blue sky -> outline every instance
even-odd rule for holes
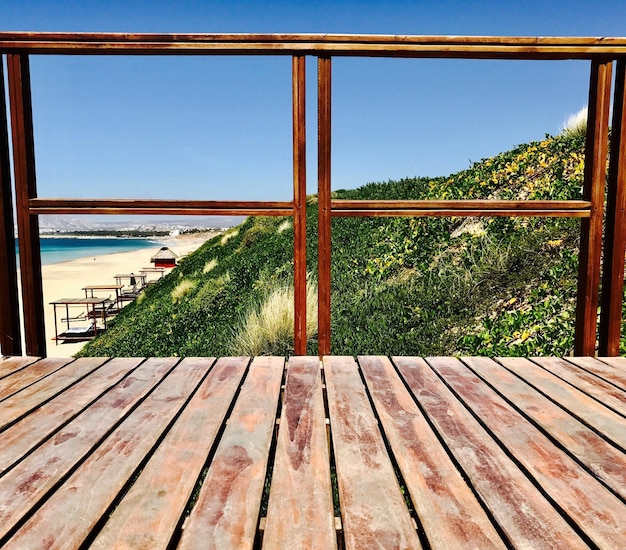
[[[31,61],[39,196],[214,199],[289,200],[292,191],[290,57],[84,57],[36,56]],[[558,132],[566,118],[586,105],[589,65],[580,61],[526,62],[427,60],[339,59],[333,60],[333,189],[404,177],[447,175],[513,146]],[[626,32],[626,4],[625,0],[581,1],[402,1],[336,2],[242,1],[0,0],[0,26],[1,30],[151,32],[279,32],[413,34],[625,36]],[[308,192],[316,191],[315,59],[308,58]]]

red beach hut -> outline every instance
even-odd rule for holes
[[[162,247],[155,255],[151,257],[150,261],[153,263],[155,268],[171,268],[176,266],[177,259],[177,255],[167,247]]]

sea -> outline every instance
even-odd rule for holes
[[[112,253],[125,252],[152,247],[159,248],[162,244],[154,240],[149,239],[108,237],[40,237],[41,260],[43,265],[61,262],[86,257],[94,257],[100,255]],[[16,241],[16,253],[18,248]]]

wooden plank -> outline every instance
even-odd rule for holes
[[[111,387],[119,382],[121,378],[138,366],[142,359],[136,358],[115,358],[53,399],[42,405],[22,419],[2,432],[0,436],[0,474],[8,469],[18,460],[46,440],[49,436],[82,411],[82,409]],[[93,358],[94,363],[105,360]]]
[[[582,210],[569,209],[563,210],[551,209],[553,210],[529,210],[507,209],[478,209],[474,210],[449,208],[433,209],[408,208],[406,209],[383,209],[373,210],[361,209],[331,210],[332,217],[449,217],[555,217],[586,218],[590,218],[590,210],[586,209]]]
[[[318,229],[318,353],[320,357],[330,354],[331,344],[331,249],[332,244],[331,231],[331,131],[332,68],[330,57],[318,57]]]
[[[145,458],[162,436],[207,372],[214,360],[200,358],[188,359],[182,360],[176,367],[134,411],[81,463],[79,467],[48,499],[16,533],[5,548],[77,548],[84,542]]]
[[[107,521],[103,529],[90,544],[90,548],[167,548],[194,488],[196,482],[249,362],[249,358],[221,358],[216,363],[163,441],[143,469],[141,474]],[[102,507],[95,516],[102,513]]]
[[[336,548],[333,505],[331,489],[328,447],[319,360],[311,357],[292,357],[289,361],[270,492],[266,525],[263,541],[263,549],[284,548]]]
[[[22,369],[40,359],[36,357],[19,357],[7,357],[0,359],[0,379],[14,374]]]
[[[349,210],[404,210],[408,209],[425,210],[438,210],[442,209],[457,210],[482,210],[486,211],[493,210],[519,210],[523,212],[527,210],[581,210],[590,209],[591,201],[573,200],[564,201],[550,200],[494,200],[478,199],[456,200],[356,200],[334,199],[331,202],[334,211]]]
[[[576,388],[544,369],[524,358],[496,358],[500,363],[523,379],[585,423],[598,431],[626,451],[626,431],[623,417],[605,407],[587,394]]]
[[[600,360],[589,357],[568,357],[567,360],[584,369],[617,386],[626,392],[626,359],[622,358],[607,358]]]
[[[599,479],[603,481],[626,500],[626,454],[612,446],[603,438],[517,377],[488,358],[463,358],[464,362],[477,374],[486,380],[518,410],[529,418],[583,464]]]
[[[618,58],[616,66],[615,89],[614,93],[609,166],[607,186],[605,237],[603,265],[601,307],[600,314],[599,345],[598,354],[604,356],[619,356],[621,331],[625,252],[626,248],[626,61]]]
[[[153,389],[176,363],[177,359],[149,359],[130,375],[124,379],[80,415],[67,424],[35,451],[0,478],[0,544],[16,523],[26,516],[41,499],[78,464],[103,438],[147,393]]]
[[[254,543],[264,485],[270,447],[274,429],[284,363],[284,358],[255,358],[216,452],[196,503],[185,525],[178,549],[187,550],[199,547],[220,550],[226,548],[251,549]]]
[[[26,355],[46,356],[46,350],[39,229],[38,218],[30,213],[28,200],[37,196],[30,82],[29,59],[25,53],[7,55],[12,138],[13,162],[18,233],[20,253],[20,267],[23,317]]]
[[[285,201],[218,201],[151,199],[80,199],[32,198],[29,202],[30,212],[34,214],[158,214],[181,215],[251,215],[274,216],[293,216],[293,203]]]
[[[11,176],[6,97],[4,75],[4,56],[0,55],[0,308],[3,312],[0,316],[0,355],[21,355],[21,329],[18,294],[17,265],[15,249],[13,203],[11,183]]]
[[[294,204],[293,214],[294,220],[294,355],[305,355],[307,344],[307,286],[306,206],[306,109],[305,56],[294,56],[292,60],[292,101],[293,123],[293,166]]]
[[[6,400],[7,398],[29,386],[61,369],[72,362],[72,358],[46,358],[38,361],[27,368],[19,371],[13,375],[0,380],[0,401]]]
[[[404,379],[442,439],[443,444],[448,448],[513,547],[520,548],[588,548],[585,544],[547,499],[524,474],[517,465],[435,374],[422,358],[394,357],[393,360]]]
[[[560,358],[539,358],[532,358],[537,364],[596,399],[603,404],[621,415],[626,417],[626,392],[617,388],[613,385],[602,380],[596,376]]]
[[[623,373],[626,373],[626,357],[598,357],[598,361],[599,360],[609,365],[615,369]]]
[[[431,548],[460,548],[466,546],[476,548],[502,548],[506,547],[487,515],[434,433],[388,359],[384,357],[359,357],[358,361],[367,383],[372,399],[386,435],[408,489]],[[327,358],[324,364],[331,364]]]
[[[314,54],[364,56],[518,59],[581,59],[626,53],[624,38],[610,37],[509,37],[378,35],[294,34],[140,34],[118,33],[27,33],[5,32],[0,34],[0,49],[7,51],[30,51],[34,53],[87,54],[92,53],[193,54],[244,54],[289,55],[300,52]]]
[[[618,373],[621,379],[622,376],[626,376],[626,357],[598,357],[598,360],[610,365],[611,369]]]
[[[608,134],[612,69],[612,63],[605,60],[592,60],[588,106],[588,118],[585,151],[585,166],[583,186],[583,200],[592,201],[590,219],[582,219],[581,226],[575,335],[574,349],[575,355],[595,356],[598,300],[601,264],[604,194],[608,145]]]
[[[324,371],[327,388],[329,413],[334,450],[345,548],[397,548],[414,549],[422,547],[404,499],[373,412],[361,380],[356,362],[350,357],[324,357]]]
[[[0,40],[18,44],[31,41],[42,42],[43,46],[61,42],[71,42],[75,44],[111,42],[115,43],[150,42],[158,43],[165,42],[185,44],[197,42],[202,43],[227,43],[240,44],[265,42],[274,43],[303,43],[316,42],[321,43],[378,44],[408,44],[446,46],[458,45],[525,46],[598,47],[626,47],[626,38],[616,37],[552,36],[483,36],[477,35],[465,36],[453,35],[355,34],[326,33],[322,34],[300,33],[157,33],[79,32],[1,31]]]
[[[105,359],[101,358],[82,358],[74,361],[50,375],[43,378],[7,398],[1,403],[2,417],[0,424],[5,425],[35,409],[82,378],[101,366]]]
[[[608,490],[516,411],[458,360],[451,358],[434,358],[427,360],[431,365],[474,412],[499,441],[516,459],[552,500],[593,543],[602,548],[618,548],[626,538],[626,504]]]

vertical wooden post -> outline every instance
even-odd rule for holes
[[[614,96],[607,198],[607,207],[603,264],[601,308],[598,355],[603,356],[617,356],[619,352],[621,331],[625,252],[626,246],[626,74],[626,60],[620,58],[617,62]]]
[[[305,115],[306,111],[305,90],[305,55],[294,55],[292,59],[292,89],[293,111],[293,163],[294,185],[294,331],[294,355],[306,355],[307,334],[306,317],[307,307],[306,303],[307,293],[306,289],[307,273],[306,236],[306,122]]]
[[[36,197],[36,182],[31,97],[29,67],[29,60],[27,54],[8,54],[8,77],[11,119],[18,230],[26,351],[27,355],[46,356],[46,350],[41,267],[38,218],[29,212],[29,199]]]
[[[600,266],[602,242],[602,226],[608,140],[608,125],[609,117],[612,65],[610,61],[593,59],[591,69],[585,154],[585,167],[583,193],[583,199],[591,202],[590,217],[581,221],[581,238],[579,258],[576,328],[574,350],[575,355],[593,356],[595,352],[598,299],[600,279]]]
[[[21,355],[21,331],[20,324],[14,230],[13,203],[12,198],[10,168],[6,94],[4,82],[3,56],[0,56],[0,313],[0,350],[3,355]]]
[[[320,357],[330,354],[331,342],[331,299],[330,295],[331,287],[331,57],[318,57],[318,64],[318,353]]]

